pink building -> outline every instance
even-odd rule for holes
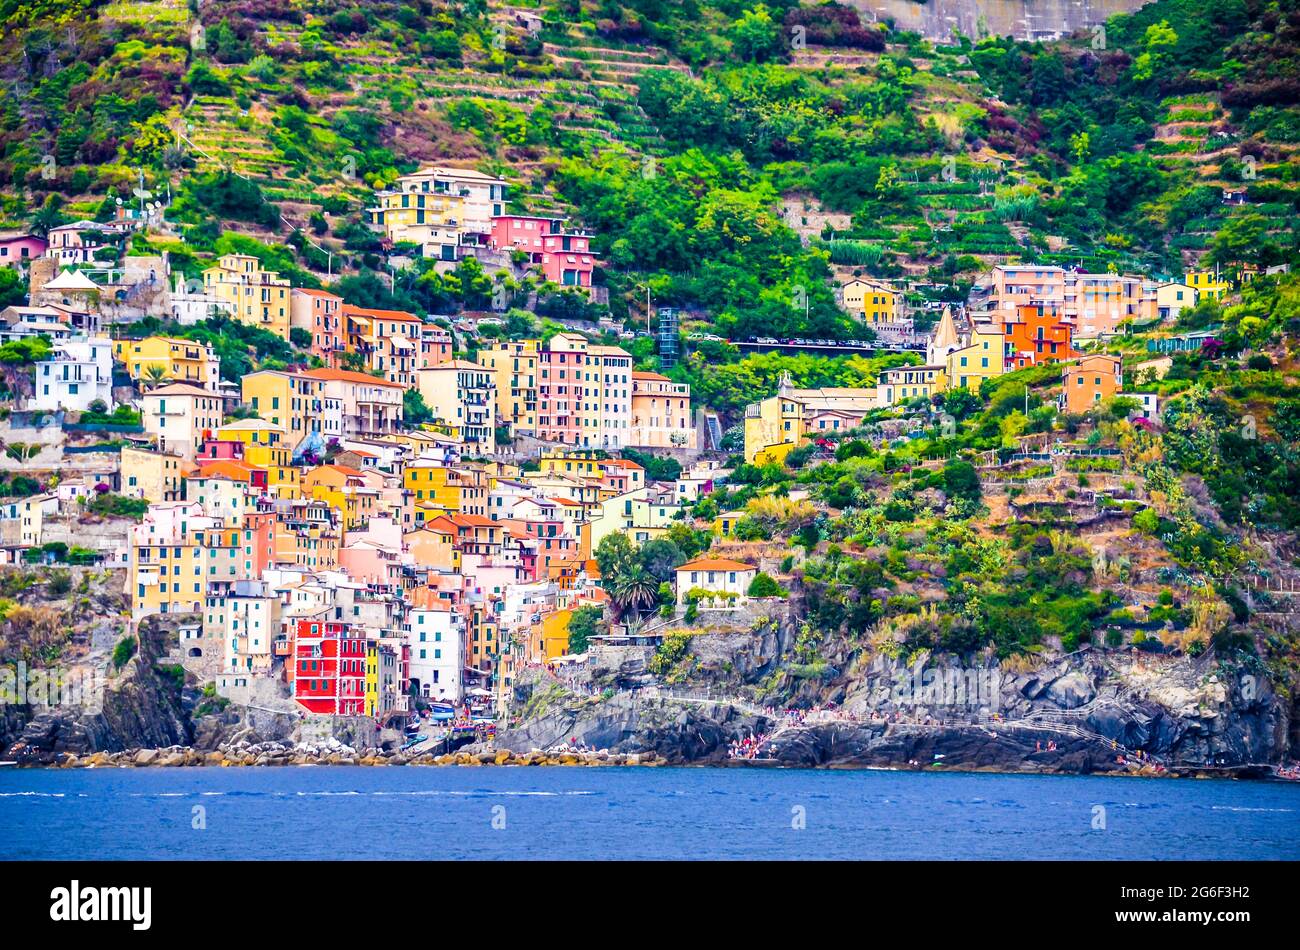
[[[290,300],[291,327],[307,330],[311,335],[310,353],[319,357],[327,368],[338,368],[347,337],[342,324],[342,298],[326,291],[304,288],[293,288]]]
[[[564,230],[563,219],[513,215],[493,216],[490,242],[492,247],[502,250],[517,250],[527,254],[530,263],[536,266],[546,280],[565,287],[590,287],[595,260],[590,251],[590,233]]]
[[[43,238],[19,232],[0,233],[0,266],[21,264],[45,254],[49,243]]]

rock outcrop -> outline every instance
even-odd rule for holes
[[[734,635],[693,637],[689,656],[682,664],[700,701],[650,690],[586,696],[569,694],[555,682],[546,685],[547,702],[533,704],[534,714],[498,735],[495,746],[517,752],[572,744],[622,753],[651,753],[673,764],[728,762],[731,744],[760,738],[761,754],[751,762],[804,767],[928,767],[1074,773],[1146,771],[1163,774],[1262,774],[1289,755],[1293,709],[1264,676],[1236,669],[1209,653],[1196,658],[1087,650],[1018,669],[989,657],[976,661],[924,654],[912,663],[844,648],[822,667],[782,666],[774,657],[789,640],[781,625],[768,624],[748,639]]]
[[[181,679],[156,665],[167,652],[178,621],[177,617],[155,616],[140,622],[137,653],[104,681],[102,691],[88,704],[42,707],[26,722],[4,754],[4,759],[21,763],[49,763],[66,754],[83,755],[98,751],[118,751],[130,748],[157,748],[189,744],[193,737]]]

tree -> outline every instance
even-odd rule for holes
[[[168,377],[168,368],[160,364],[150,364],[144,368],[143,374],[147,383],[146,388],[155,388],[161,385]]]
[[[728,31],[735,53],[743,60],[762,62],[769,60],[778,54],[783,47],[780,32],[767,7],[760,3],[751,10],[745,12],[739,20],[733,22]]]
[[[611,602],[617,616],[621,619],[629,615],[637,616],[655,607],[658,602],[659,581],[639,566],[628,573],[621,575],[611,595]]]
[[[746,593],[751,597],[783,597],[787,595],[787,591],[773,578],[765,572],[757,572]]]
[[[640,567],[638,554],[633,543],[626,534],[617,532],[604,537],[595,549],[594,556],[601,574],[602,586],[606,591],[613,592],[624,577]]]
[[[585,653],[588,648],[590,638],[599,633],[602,625],[603,612],[600,607],[592,606],[583,606],[574,610],[569,623],[569,652],[574,654]]]
[[[1132,76],[1135,81],[1146,82],[1156,77],[1157,73],[1161,72],[1171,60],[1171,51],[1178,43],[1178,36],[1166,19],[1148,26],[1143,39],[1144,51],[1135,58],[1132,69]]]
[[[0,309],[21,304],[27,299],[26,287],[16,267],[0,267]]]
[[[403,396],[403,417],[405,422],[413,426],[432,421],[433,415],[419,390],[411,388],[404,391]]]
[[[675,569],[687,560],[680,547],[668,536],[647,541],[640,547],[639,558],[642,569],[649,575],[660,582],[671,581],[674,576]]]
[[[976,470],[971,463],[960,460],[954,460],[947,463],[943,470],[943,478],[945,491],[951,497],[964,498],[973,503],[978,503],[981,497],[980,479]]]

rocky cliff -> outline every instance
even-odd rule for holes
[[[193,702],[184,695],[183,676],[177,668],[159,667],[158,662],[168,651],[176,629],[176,618],[160,617],[145,618],[138,627],[138,649],[117,671],[110,667],[80,703],[31,708],[19,734],[4,752],[4,759],[21,763],[50,762],[66,752],[82,755],[97,751],[119,751],[130,748],[156,748],[189,744],[193,735],[187,706]]]
[[[678,764],[733,762],[730,750],[737,742],[758,748],[752,762],[811,767],[933,767],[1050,772],[1144,771],[1171,774],[1266,774],[1269,766],[1291,757],[1294,704],[1263,672],[1208,653],[1195,657],[1087,650],[1065,656],[1016,662],[923,655],[911,663],[847,645],[826,664],[815,667],[777,661],[793,637],[788,623],[768,622],[748,637],[732,633],[695,635],[676,669],[689,671],[680,686],[619,691],[613,682],[638,666],[637,659],[596,662],[591,681],[568,685],[545,676],[520,688],[528,697],[520,723],[498,735],[497,747],[519,752],[571,744],[620,753],[653,753]]]

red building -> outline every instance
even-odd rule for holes
[[[362,630],[341,622],[312,619],[300,619],[295,630],[292,685],[294,699],[308,712],[330,715],[364,715],[367,641]]]
[[[590,287],[592,272],[596,262],[590,251],[590,233],[564,230],[563,219],[513,215],[493,216],[490,246],[502,250],[516,250],[527,254],[529,262],[537,268],[546,280],[565,287]]]
[[[1065,322],[1054,306],[1032,305],[1017,305],[1014,319],[1008,318],[1005,324],[1008,351],[1006,356],[1009,369],[1018,369],[1041,363],[1052,363],[1073,358],[1079,355],[1072,347],[1073,327]]]

